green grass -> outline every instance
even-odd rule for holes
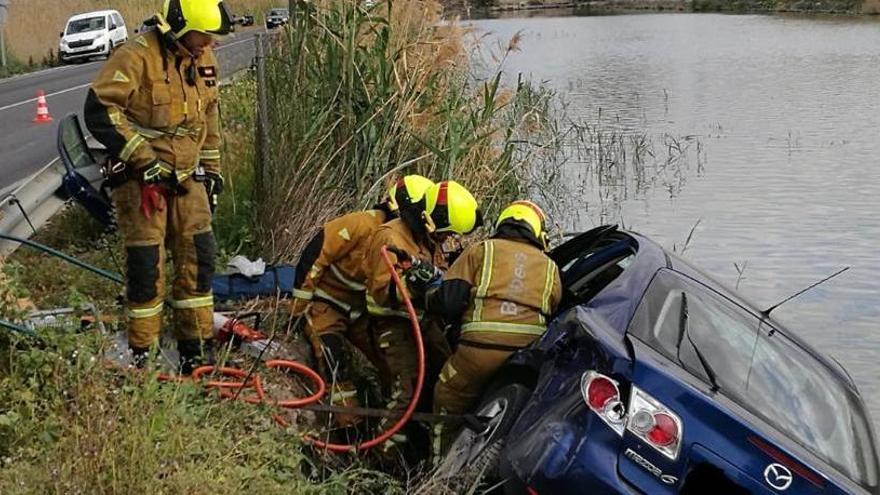
[[[104,367],[102,355],[106,342],[97,334],[43,332],[40,346],[0,334],[0,494],[85,493],[152,493],[231,494],[250,492],[265,494],[308,493],[323,494],[401,492],[398,483],[384,474],[356,467],[329,472],[302,449],[297,431],[278,428],[267,410],[237,402],[219,401],[206,395],[200,387],[190,384],[162,384],[149,374],[113,371]]]

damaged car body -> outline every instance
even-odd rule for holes
[[[462,430],[439,465],[438,475],[452,478],[472,472],[467,466],[479,466],[475,479],[502,493],[708,493],[880,493],[875,437],[867,410],[852,379],[838,363],[818,352],[772,318],[648,238],[607,225],[575,237],[551,253],[562,272],[565,300],[546,333],[535,343],[510,358],[474,414],[493,417],[484,431]]]

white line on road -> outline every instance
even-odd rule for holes
[[[46,98],[52,97],[58,95],[73,91],[87,87],[91,85],[91,83],[86,83],[80,85],[69,88],[48,94],[45,95]],[[29,99],[12,104],[0,107],[0,111],[2,111],[37,101],[38,97],[34,97]]]
[[[250,38],[220,45],[215,49],[215,51],[219,51],[219,50],[239,44],[249,42],[253,43],[254,41],[254,37],[250,37]]]
[[[51,73],[66,70],[85,67],[103,62],[104,61],[96,61],[82,64],[61,66],[18,75],[1,79],[0,80],[0,87],[4,84],[19,81],[37,76],[42,76]]]

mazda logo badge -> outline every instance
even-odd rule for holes
[[[768,485],[777,490],[783,491],[789,488],[793,480],[793,476],[790,470],[786,467],[778,463],[774,463],[767,466],[764,471],[764,478]]]

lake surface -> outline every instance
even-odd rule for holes
[[[648,137],[663,162],[670,136],[685,137],[689,155],[652,187],[613,193],[614,207],[598,205],[609,197],[573,180],[567,195],[578,204],[559,220],[566,229],[583,229],[605,221],[620,222],[680,251],[695,224],[685,257],[765,308],[847,265],[851,270],[775,310],[773,315],[814,345],[840,360],[855,378],[877,424],[880,417],[880,145],[880,21],[850,17],[744,16],[701,14],[660,14],[592,17],[540,17],[473,21],[473,25],[506,46],[508,39],[521,31],[520,51],[510,54],[503,67],[510,80],[520,72],[557,89],[566,102],[569,119],[605,123],[619,133]],[[575,163],[566,165],[569,175],[578,176]]]

